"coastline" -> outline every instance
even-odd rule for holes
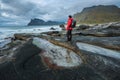
[[[61,80],[70,80],[68,75],[72,74],[72,78],[76,79],[74,78],[89,80],[98,80],[96,79],[103,80],[107,80],[105,79],[111,80],[120,79],[119,75],[120,71],[120,45],[120,41],[119,43],[120,38],[119,27],[113,27],[119,24],[113,24],[109,25],[107,24],[105,25],[99,25],[93,28],[94,27],[88,27],[82,30],[78,26],[76,30],[75,28],[72,33],[73,34],[73,38],[71,42],[66,42],[65,32],[64,30],[60,31],[58,30],[54,30],[41,33],[22,33],[14,34],[14,40],[10,43],[8,44],[8,48],[1,51],[0,62],[0,71],[4,73],[7,68],[10,72],[14,72],[11,74],[7,74],[7,76],[11,77],[11,79],[9,80],[15,80],[12,74],[16,75],[16,80],[20,79],[19,78],[20,75],[22,79],[26,78],[26,80],[41,79],[48,80],[49,78],[58,80],[58,76]],[[4,77],[4,76],[0,78],[1,79],[5,78]],[[9,64],[11,68],[8,67]],[[6,75],[6,74],[2,74],[2,75]],[[6,65],[3,64],[6,63]],[[16,71],[13,70],[17,69],[16,70]],[[46,76],[43,75],[46,74]],[[64,79],[61,78],[65,77],[64,78]],[[1,66],[6,66],[4,67]]]

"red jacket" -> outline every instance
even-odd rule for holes
[[[73,18],[69,18],[67,24],[66,30],[72,30],[72,24]]]

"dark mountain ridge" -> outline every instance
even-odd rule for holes
[[[28,26],[32,26],[43,25],[57,25],[64,24],[64,22],[50,21],[52,20],[47,21],[47,22],[41,19],[35,18],[34,19],[30,19],[32,20],[28,23]]]

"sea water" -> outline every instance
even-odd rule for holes
[[[50,31],[54,31],[49,29],[52,27],[56,29],[54,30],[60,31],[61,29],[60,30],[59,25],[55,25],[51,26],[47,25],[48,26],[0,26],[0,48],[4,47],[4,46],[10,42],[11,42],[11,38],[9,37],[14,37],[12,36],[16,33],[38,33]]]

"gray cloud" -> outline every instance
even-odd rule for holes
[[[3,8],[3,11],[7,12],[9,14],[13,14],[17,16],[24,16],[25,15],[30,11],[35,8],[36,8],[36,5],[29,2],[27,2],[23,3],[22,1],[10,0],[2,0],[2,3],[8,6],[9,7],[11,8]],[[10,11],[11,11],[11,12],[10,13]]]
[[[87,7],[95,5],[114,5],[114,4],[118,6],[120,6],[120,1],[118,0],[86,0],[82,1],[76,0],[1,0],[0,3],[0,22],[16,23],[21,24],[27,24],[28,21],[32,18],[40,18],[46,20],[53,20],[66,21],[67,17],[69,14],[73,14],[77,12],[79,12],[85,7]]]

